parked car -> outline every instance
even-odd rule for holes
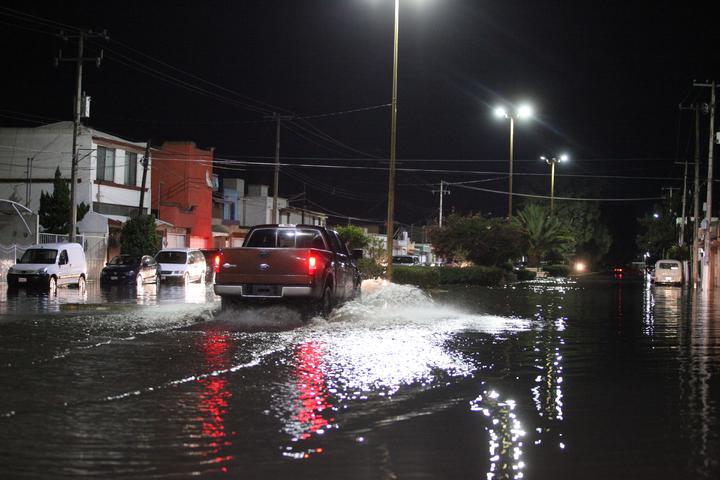
[[[77,243],[50,243],[34,245],[28,248],[17,263],[9,269],[7,276],[8,291],[14,291],[21,287],[28,288],[34,288],[54,294],[58,286],[76,286],[81,290],[85,288],[87,277],[87,268],[85,256],[82,246]]]
[[[143,256],[122,254],[111,259],[102,270],[100,278],[101,285],[131,285],[139,288],[146,283],[159,283],[160,279],[160,269],[159,265],[153,257],[148,255]]]
[[[663,259],[656,262],[654,274],[654,284],[661,284],[678,285],[682,284],[683,279],[682,268],[682,264],[680,261],[671,259]]]
[[[394,255],[392,258],[392,262],[393,266],[413,266],[420,265],[419,259],[417,256],[407,255]]]
[[[166,282],[173,281],[185,284],[192,282],[205,282],[206,261],[204,255],[199,249],[187,248],[170,248],[162,250],[156,254],[155,259],[160,265],[161,280]]]

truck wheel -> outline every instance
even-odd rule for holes
[[[331,287],[327,285],[324,290],[320,305],[320,314],[323,318],[327,318],[330,314],[334,306],[334,300]]]

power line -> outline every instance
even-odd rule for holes
[[[605,201],[610,202],[649,201],[662,200],[664,197],[650,197],[628,198],[591,198],[569,197],[559,197],[555,196],[554,200],[581,201]],[[465,185],[456,185],[460,188],[462,188],[498,194],[508,195],[507,191],[479,188],[481,187],[473,187]],[[550,199],[551,197],[542,195],[524,194],[513,192],[512,195],[522,197],[544,199]]]

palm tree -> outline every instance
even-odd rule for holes
[[[567,230],[564,224],[555,216],[549,214],[549,210],[545,207],[537,204],[527,204],[513,219],[522,229],[527,237],[529,264],[537,267],[541,258],[550,251],[557,251],[561,253],[568,253],[573,247],[575,240]]]

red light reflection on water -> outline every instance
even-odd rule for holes
[[[299,345],[296,355],[297,364],[294,372],[300,397],[296,400],[297,416],[302,432],[298,438],[305,440],[315,434],[324,433],[325,429],[330,426],[335,419],[329,416],[332,406],[328,399],[328,394],[325,382],[325,376],[323,372],[323,362],[321,345],[313,342],[307,342]],[[316,449],[314,453],[322,453],[322,449]]]
[[[228,381],[224,378],[217,376],[210,376],[197,380],[203,387],[198,408],[203,418],[201,433],[202,437],[210,440],[209,446],[213,448],[210,454],[215,456],[211,462],[221,464],[231,461],[233,457],[229,455],[225,456],[219,454],[221,448],[233,445],[225,429],[225,416],[227,412],[229,399],[232,397],[232,393],[226,389]],[[207,335],[202,346],[207,368],[215,370],[227,369],[228,363],[226,356],[229,347],[228,335],[223,333]],[[222,466],[221,471],[228,472],[227,466]]]

